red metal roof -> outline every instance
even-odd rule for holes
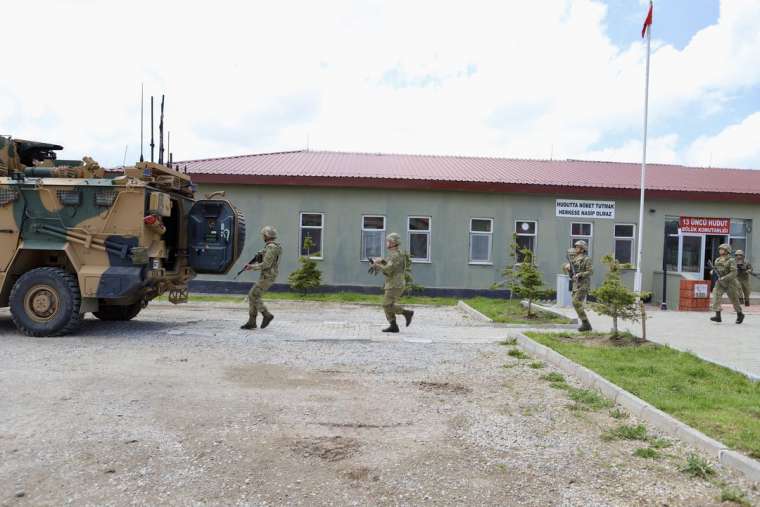
[[[357,153],[321,151],[295,151],[288,152],[248,155],[178,162],[178,166],[186,168],[196,182],[233,183],[400,188],[439,188],[453,190],[553,192],[622,195],[634,195],[639,188],[641,164],[571,160],[536,160],[476,157]],[[734,169],[700,168],[675,165],[647,164],[646,189],[654,196],[687,193],[683,198],[716,199],[737,197],[744,201],[760,201],[760,171]]]

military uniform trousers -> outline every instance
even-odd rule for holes
[[[406,310],[397,303],[399,301],[404,291],[404,288],[386,288],[384,292],[383,307],[386,317],[389,323],[393,323],[396,319],[395,316],[403,313]]]
[[[739,283],[733,280],[724,282],[718,281],[715,286],[712,292],[711,310],[717,312],[721,311],[721,301],[724,294],[727,294],[734,308],[737,313],[742,313],[742,308],[739,299],[739,294],[741,290]]]
[[[573,289],[572,296],[572,303],[575,310],[577,314],[579,319],[583,321],[588,319],[584,306],[585,305],[585,301],[588,295],[589,289],[585,287],[578,287]]]
[[[738,278],[737,276],[737,280],[741,287],[741,291],[738,295],[740,299],[749,300],[751,293],[751,283],[750,278],[748,275],[746,279]]]
[[[262,299],[262,295],[273,285],[274,281],[265,277],[256,282],[248,293],[249,305],[249,315],[254,321],[259,311],[264,315],[270,315],[270,314]]]

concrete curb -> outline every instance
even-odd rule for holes
[[[469,315],[474,319],[479,321],[493,323],[493,320],[485,315],[474,308],[465,303],[463,300],[458,300],[457,307]]]
[[[729,448],[724,444],[707,436],[607,380],[598,374],[570,360],[552,349],[533,340],[522,333],[516,331],[515,335],[518,345],[527,352],[554,365],[565,372],[578,378],[582,384],[600,391],[605,397],[621,405],[628,411],[669,436],[688,442],[725,466],[741,473],[751,480],[760,482],[760,462],[757,461]]]

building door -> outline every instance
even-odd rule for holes
[[[708,261],[712,261],[719,256],[718,249],[721,244],[728,243],[728,238],[724,235],[706,235],[705,240],[705,251],[703,264],[704,268],[703,279],[708,280],[711,278],[710,274],[710,270],[707,265]]]

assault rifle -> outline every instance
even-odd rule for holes
[[[573,290],[573,286],[574,278],[576,274],[576,271],[573,263],[569,253],[566,253],[566,258],[570,267],[571,273],[570,281],[569,282],[569,290],[571,291]]]
[[[264,250],[259,250],[255,255],[249,262],[245,264],[243,268],[238,272],[234,278],[235,279],[236,279],[246,270],[246,266],[250,264],[254,264],[263,262],[263,260]]]
[[[711,271],[711,282],[710,287],[711,291],[712,291],[719,280],[719,276],[717,272],[715,270],[712,261],[708,259],[707,264],[708,267]]]
[[[745,263],[741,264],[737,263],[737,271],[740,273],[746,272],[747,268]],[[749,274],[754,277],[756,278],[760,278],[760,275],[750,271]]]
[[[374,258],[369,258],[369,265],[368,273],[377,275],[378,271],[378,266],[377,266]],[[383,259],[378,259],[380,260],[376,263],[382,265],[386,264],[386,261]]]

